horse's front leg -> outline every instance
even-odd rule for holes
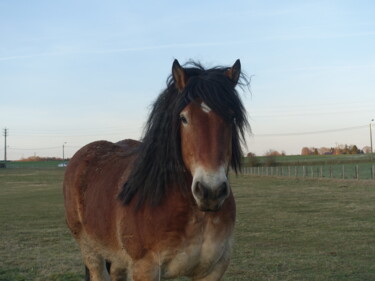
[[[155,255],[150,253],[141,259],[135,262],[134,263],[132,267],[131,273],[132,281],[157,281],[161,280],[162,276],[161,267],[159,266],[160,262],[155,257]]]
[[[193,281],[220,281],[222,278],[230,262],[230,259],[229,254],[225,254],[218,262],[210,273],[203,277],[199,276],[200,277],[195,277],[194,276]]]

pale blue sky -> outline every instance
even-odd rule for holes
[[[369,143],[369,122],[375,115],[375,1],[151,1],[0,1],[0,128],[9,128],[8,159],[17,159],[35,154],[41,156],[62,156],[62,145],[66,142],[66,156],[70,157],[80,147],[91,141],[102,139],[116,141],[126,138],[139,138],[151,103],[163,88],[174,58],[183,63],[190,59],[198,60],[208,66],[233,64],[237,57],[241,59],[243,70],[252,77],[251,92],[242,94],[248,112],[253,134],[248,137],[248,150],[260,155],[270,149],[283,150],[289,154],[298,154],[303,146],[334,146],[338,144],[356,144],[361,148]],[[0,146],[0,160],[3,156],[3,137]]]

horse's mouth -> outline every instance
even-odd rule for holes
[[[225,200],[225,199],[220,202],[214,201],[216,202],[211,201],[207,202],[199,202],[198,205],[199,210],[203,212],[216,212],[220,211],[223,204]]]
[[[200,208],[200,211],[205,212],[217,212],[222,208],[219,207],[214,209],[204,208]]]

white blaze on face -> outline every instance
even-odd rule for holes
[[[204,112],[209,113],[211,110],[212,109],[203,102],[201,104],[201,108]]]

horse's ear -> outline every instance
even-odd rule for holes
[[[241,64],[239,59],[237,59],[233,66],[226,71],[226,76],[230,78],[233,82],[235,86],[237,84],[240,77],[241,69]]]
[[[175,59],[172,66],[172,72],[173,78],[175,82],[176,87],[180,92],[185,88],[187,80],[187,77],[185,71],[180,65],[177,59]]]

